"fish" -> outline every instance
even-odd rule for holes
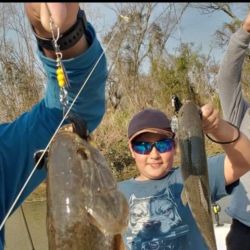
[[[215,250],[217,249],[213,223],[211,200],[211,195],[209,185],[208,171],[204,135],[202,130],[201,115],[200,109],[191,101],[186,101],[178,112],[178,138],[180,151],[181,165],[181,171],[183,179],[183,183],[184,187],[181,196],[182,201],[186,206],[187,202],[198,227],[205,242],[209,250]]]
[[[122,250],[126,248],[122,238],[122,233],[126,230],[128,223],[129,206],[125,197],[117,188],[117,184],[114,178],[105,158],[89,138],[85,138],[77,133],[75,125],[73,123],[62,126],[52,141],[47,154],[46,167],[48,172],[47,177],[47,230],[49,250]]]

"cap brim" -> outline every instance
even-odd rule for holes
[[[137,132],[132,136],[129,138],[129,142],[131,141],[137,136],[143,133],[147,133],[146,132],[158,134],[165,135],[171,138],[173,138],[175,134],[174,132],[166,130],[154,128],[147,128],[142,130],[141,130]]]

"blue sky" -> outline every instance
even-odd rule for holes
[[[194,42],[195,46],[202,46],[202,51],[207,54],[212,47],[213,49],[211,55],[215,57],[215,59],[219,60],[223,54],[225,50],[214,48],[214,34],[216,30],[220,27],[222,27],[223,23],[227,22],[231,20],[229,16],[222,12],[215,12],[211,14],[201,14],[201,12],[195,9],[188,9],[184,15],[180,27],[180,31],[183,41],[190,42]],[[247,13],[247,11],[244,7],[246,3],[233,3],[233,9],[237,15],[239,17],[243,20]],[[169,47],[173,46],[173,39],[169,44]]]
[[[214,41],[214,34],[216,30],[224,24],[222,23],[229,21],[230,19],[225,13],[221,12],[215,12],[211,14],[201,14],[200,10],[194,9],[188,9],[184,14],[181,22],[176,31],[173,35],[168,41],[166,46],[172,53],[177,48],[180,40],[183,42],[194,42],[194,48],[200,48],[203,54],[207,55],[212,47],[211,55],[216,61],[220,61],[221,58],[225,50],[215,48],[213,43]],[[115,3],[87,3],[90,7],[90,13],[98,16],[97,21],[97,25],[101,31],[106,27],[110,27],[115,20],[115,13],[107,6],[111,6]],[[243,19],[246,15],[247,11],[246,7],[246,3],[233,3],[233,9],[237,15],[239,17]]]

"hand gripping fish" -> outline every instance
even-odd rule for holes
[[[211,198],[209,184],[207,165],[207,160],[205,150],[204,136],[201,124],[201,115],[199,110],[193,102],[188,101],[181,108],[178,115],[178,134],[181,157],[181,170],[183,178],[184,186],[181,199],[184,205],[188,202],[188,204],[198,227],[206,243],[209,250],[217,250],[213,224],[211,206]]]
[[[117,185],[103,155],[85,138],[81,138],[73,129],[77,127],[70,123],[61,128],[55,137],[49,149],[47,163],[48,174],[47,199],[47,229],[49,245],[49,250],[119,250],[124,248],[121,234],[127,227],[129,207],[125,198],[117,189]]]

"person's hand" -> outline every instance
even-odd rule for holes
[[[55,25],[52,25],[53,32],[55,37],[57,37],[57,28],[59,28],[60,35],[71,28],[76,22],[79,9],[79,3],[73,2],[69,2],[65,3],[25,3],[25,8],[26,14],[37,36],[43,38],[52,38],[52,32],[50,22],[50,18],[51,16]],[[84,34],[81,39],[73,46],[69,48],[62,51],[63,59],[71,58],[77,56],[87,49],[89,45]],[[43,48],[43,50],[46,56],[50,57],[55,59],[55,55],[54,51]]]
[[[219,124],[220,120],[219,112],[211,105],[213,104],[205,104],[205,105],[201,107],[202,117],[202,123],[203,129],[205,133],[211,133],[215,130],[218,129]]]
[[[212,135],[213,141],[218,143],[231,142],[235,140],[236,137],[238,140],[239,133],[238,129],[237,129],[229,123],[224,120],[220,117],[219,111],[212,106],[212,104],[207,104],[201,107],[202,117],[202,125],[204,134],[208,134]],[[211,135],[209,138],[211,139]]]
[[[250,33],[250,12],[249,12],[242,25],[243,30],[244,30]]]
[[[43,37],[51,37],[50,20],[50,13],[55,23],[60,29],[61,34],[68,29],[76,22],[77,14],[79,8],[79,4],[74,2],[75,3],[25,3],[25,10],[28,18],[30,22],[34,28],[37,34]]]

